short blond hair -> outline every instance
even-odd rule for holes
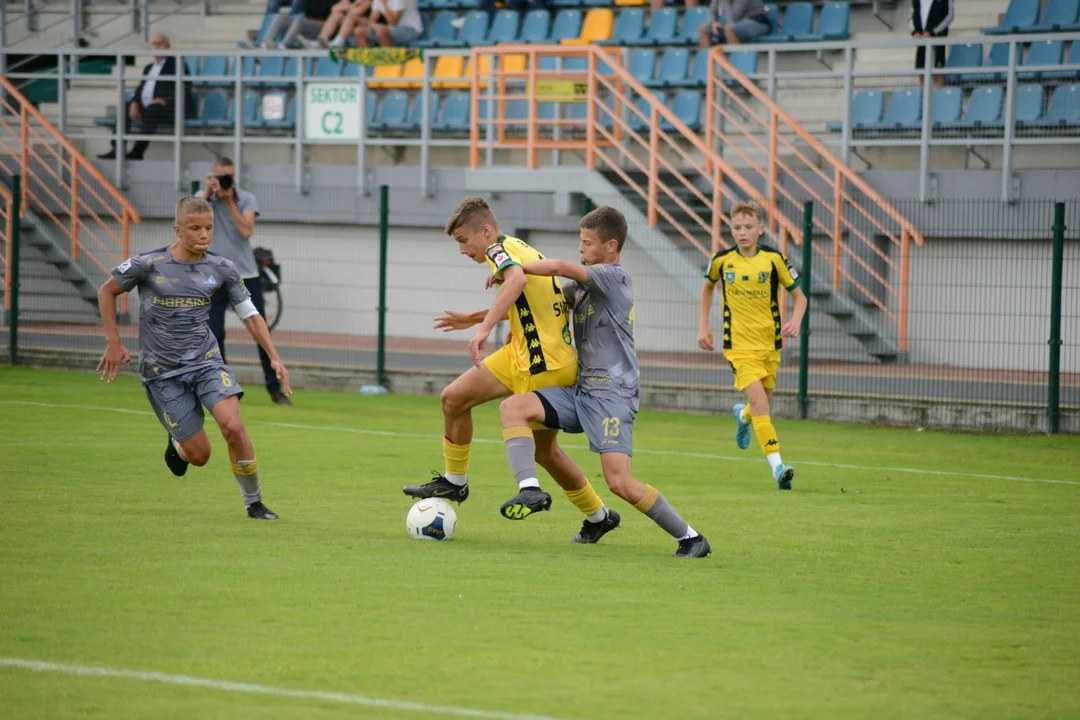
[[[761,222],[763,219],[763,211],[759,204],[751,200],[746,201],[740,201],[733,204],[730,209],[728,217],[733,218],[737,215],[749,215]]]
[[[480,226],[486,223],[497,229],[497,222],[493,212],[484,198],[476,196],[464,199],[453,212],[447,222],[445,229],[446,234],[452,236],[459,227],[466,226],[473,230],[478,230]]]
[[[177,225],[181,224],[186,217],[193,214],[213,214],[213,209],[209,202],[199,197],[193,196],[188,196],[181,199],[177,204],[175,210],[175,221]]]

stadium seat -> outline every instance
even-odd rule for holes
[[[454,11],[444,10],[436,13],[431,21],[427,25],[425,37],[414,45],[419,48],[446,47],[443,43],[457,41],[458,31],[452,24],[458,15]]]
[[[438,56],[432,75],[432,87],[437,88],[443,88],[448,87],[448,83],[447,78],[457,79],[464,76],[464,57],[452,55]]]
[[[383,99],[375,120],[370,126],[372,129],[379,130],[386,129],[392,126],[403,126],[406,122],[408,111],[409,98],[405,92],[398,90],[387,94]]]
[[[1062,41],[1049,41],[1032,43],[1028,52],[1027,56],[1022,65],[1027,66],[1040,66],[1061,65],[1064,57],[1064,46]],[[1032,72],[1018,72],[1017,77],[1022,81],[1028,81],[1040,79],[1043,75],[1042,70]]]
[[[986,68],[1004,68],[1008,67],[1009,49],[1008,43],[996,43],[991,48],[988,61],[982,66]],[[1002,82],[1005,78],[1005,72],[995,72],[993,73],[965,73],[960,76],[961,81],[965,83],[980,82]]]
[[[551,17],[549,12],[545,10],[534,10],[526,14],[522,24],[519,42],[533,44],[542,44],[546,43],[549,33],[551,21]]]
[[[998,27],[981,28],[982,33],[992,35],[998,35],[1022,32],[1023,28],[1032,26],[1038,23],[1040,8],[1040,0],[1011,0],[1004,17]]]
[[[982,66],[983,58],[983,44],[964,44],[962,45],[952,45],[944,68],[948,69],[973,68]],[[963,76],[959,74],[952,74],[944,76],[947,84],[954,84],[961,82]]]
[[[549,34],[543,42],[547,44],[559,44],[566,40],[577,39],[581,34],[583,23],[582,11],[576,9],[565,9],[558,12],[553,20]]]
[[[963,90],[959,88],[938,88],[933,92],[932,123],[933,128],[942,128],[948,126],[953,126],[961,120],[963,109]]]
[[[1074,79],[1080,78],[1080,67],[1071,70],[1053,71],[1042,72],[1042,80],[1051,80]],[[1070,50],[1064,64],[1080,66],[1080,41],[1073,40]]]
[[[868,129],[887,130],[907,130],[920,128],[922,124],[922,109],[923,99],[921,90],[912,88],[893,91],[883,119],[880,123],[871,125]]]
[[[258,66],[257,77],[261,79],[253,85],[268,87],[285,87],[294,86],[298,68],[297,58],[286,58],[278,56],[262,58]]]
[[[373,123],[376,117],[378,109],[378,95],[373,91],[369,90],[366,94],[365,107],[365,123],[368,128]]]
[[[614,22],[614,14],[610,8],[593,8],[586,13],[580,35],[576,38],[565,39],[560,42],[564,45],[586,45],[605,40],[611,38]]]
[[[231,77],[233,73],[229,57],[224,56],[207,56],[202,59],[200,77]],[[234,82],[229,80],[208,80],[202,79],[192,82],[197,87],[229,87],[234,85]]]
[[[469,12],[465,17],[463,25],[455,38],[446,40],[440,39],[435,47],[457,48],[488,44],[486,40],[489,32],[489,17],[487,13],[482,11]]]
[[[656,51],[652,49],[640,49],[631,51],[629,71],[634,78],[643,83],[652,78],[656,62]]]
[[[985,86],[976,89],[971,94],[963,120],[956,125],[962,129],[975,129],[1001,127],[1004,93],[1001,86]]]
[[[453,80],[445,82],[442,87],[457,89],[469,90],[471,87],[474,57],[469,55],[461,72],[461,74],[464,80]],[[492,55],[480,55],[479,78],[479,86],[482,90],[487,88],[492,69]]]
[[[705,49],[698,51],[685,80],[684,85],[688,87],[697,87],[701,88],[705,87],[706,83],[709,61],[709,51]]]
[[[376,66],[373,71],[369,76],[368,86],[376,89],[388,87],[388,82],[392,82],[396,79],[400,79],[404,66],[400,64],[396,65],[386,65]]]
[[[614,95],[609,94],[596,106],[596,121],[600,126],[610,130],[614,128],[615,124],[615,110],[614,112],[615,99]],[[587,121],[588,103],[576,103],[571,105],[567,118],[576,120]]]
[[[645,33],[645,12],[640,8],[629,8],[620,12],[615,22],[614,30],[608,40],[600,41],[596,44],[603,46],[608,45],[630,45],[637,44]]]
[[[629,7],[633,6],[635,7],[648,5],[648,0],[615,0],[614,5],[617,7]]]
[[[884,114],[884,95],[880,89],[866,89],[856,92],[852,100],[851,111],[851,118],[852,128],[856,130],[866,129],[881,122]],[[843,123],[829,123],[826,128],[832,132],[840,132],[843,128]]]
[[[691,130],[697,132],[701,126],[702,92],[695,90],[683,90],[676,93],[670,108],[678,119],[686,125]],[[665,118],[661,118],[660,126],[662,130],[671,131],[675,129],[673,124]]]
[[[769,19],[770,33],[775,33],[780,25],[780,13],[779,6],[775,4],[766,4],[765,7],[767,15]]]
[[[259,129],[261,125],[261,96],[259,92],[251,90],[243,92],[242,98],[241,119],[245,128],[252,129]]]
[[[424,64],[422,59],[415,58],[404,63],[401,74],[399,79],[388,80],[380,83],[381,87],[388,89],[403,89],[418,88],[422,85],[422,81],[424,73]]]
[[[745,75],[752,75],[758,72],[758,51],[739,51],[728,54],[728,59],[735,68]],[[738,86],[742,84],[735,78],[729,75],[725,77],[725,83],[729,86]]]
[[[329,57],[322,57],[318,58],[308,58],[305,67],[305,72],[308,77],[319,78],[336,78],[340,76],[342,72],[342,63],[337,62]]]
[[[389,128],[394,129],[420,131],[422,127],[423,109],[423,101],[421,93],[417,93],[415,97],[408,117],[404,126]],[[441,97],[436,93],[431,93],[429,100],[429,125],[433,125],[438,114]]]
[[[1034,25],[1020,28],[1020,32],[1026,33],[1043,32],[1066,32],[1080,30],[1080,0],[1049,0],[1041,21]]]
[[[814,11],[812,3],[807,2],[798,2],[788,5],[784,13],[782,24],[778,31],[758,37],[758,42],[794,42],[798,36],[808,36],[812,34],[813,28]]]
[[[1043,112],[1045,104],[1045,91],[1042,85],[1036,84],[1026,84],[1016,88],[1015,119],[1016,127],[1024,127],[1043,119]]]
[[[518,38],[519,29],[521,22],[521,16],[514,10],[502,10],[496,14],[486,38],[477,44],[488,45],[493,45],[501,43],[514,43]]]
[[[448,131],[468,131],[471,99],[468,92],[455,91],[448,94],[443,103],[436,120],[432,125],[433,129]]]
[[[520,86],[526,83],[527,79],[527,57],[523,54],[511,54],[501,56],[499,62],[500,70],[504,73],[519,73],[517,77],[508,77],[506,81],[509,86]]]
[[[1080,85],[1076,84],[1061,85],[1053,92],[1045,117],[1041,120],[1030,123],[1030,126],[1047,128],[1056,127],[1080,127]]]
[[[689,67],[689,51],[682,49],[669,49],[664,52],[655,74],[645,80],[645,85],[649,87],[664,88],[676,87],[685,84]]]
[[[285,102],[286,97],[285,93],[277,92],[275,93],[268,93],[264,98],[264,103],[266,97],[279,97],[284,105],[284,114],[282,118],[268,118],[262,117],[262,128],[270,130],[289,130],[295,128],[296,124],[296,99],[295,95]],[[260,103],[260,110],[264,107]]]
[[[798,42],[806,42],[836,40],[845,40],[849,37],[850,19],[850,6],[848,2],[833,2],[823,5],[818,20],[816,32],[794,35],[793,39]]]
[[[637,44],[659,46],[670,45],[676,43],[678,14],[674,8],[663,8],[652,13],[646,33]]]
[[[675,42],[687,45],[698,45],[699,41],[699,28],[709,22],[709,6],[699,6],[687,9],[685,13]]]
[[[630,125],[631,129],[638,132],[647,132],[650,126],[651,111],[651,105],[648,98],[641,96],[635,104],[641,115],[633,111],[629,111]],[[654,94],[655,99],[662,104],[667,104],[667,92],[661,91]]]

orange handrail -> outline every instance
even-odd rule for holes
[[[587,168],[596,169],[598,161],[619,176],[645,203],[647,221],[653,228],[662,219],[706,257],[726,244],[719,229],[730,220],[721,211],[727,191],[722,181],[728,180],[742,193],[759,201],[775,219],[768,232],[783,246],[796,229],[795,223],[778,212],[756,187],[728,163],[624,68],[616,55],[601,47],[501,45],[473,49],[472,118],[470,125],[470,166],[479,167],[481,149],[524,149],[526,167],[537,168],[539,150],[562,150],[584,153]],[[537,83],[541,82],[575,82],[574,92],[544,95],[542,103],[587,103],[586,112],[578,118],[538,117]],[[588,75],[568,70],[540,70],[539,57],[587,58]],[[527,59],[526,71],[503,71],[499,59],[507,55],[524,55]],[[525,117],[506,118],[507,103],[515,101],[525,102]],[[706,220],[680,197],[680,192],[691,196],[708,210]],[[684,224],[663,206],[668,200],[692,220]],[[703,191],[684,171],[693,169],[711,189]],[[638,118],[650,131],[647,138],[635,128],[636,122],[624,120],[623,115]],[[482,126],[497,126],[500,130],[492,140],[481,137]],[[628,166],[647,176],[645,187],[634,179]],[[506,127],[524,127],[524,135],[513,136]],[[609,72],[598,73],[601,62],[607,66]],[[706,158],[704,163],[692,157],[692,153]],[[675,179],[674,184],[664,179],[662,173]],[[495,106],[480,105],[486,99]],[[703,244],[697,236],[709,238]]]
[[[104,273],[130,255],[130,223],[141,223],[141,218],[135,208],[39,110],[35,107],[4,77],[0,76],[0,104],[10,118],[18,118],[18,127],[0,117],[0,148],[13,159],[17,159],[22,180],[21,212],[31,209],[49,220],[50,228],[68,241],[72,260],[77,261],[83,255]],[[10,277],[5,280],[5,303],[10,299]],[[121,299],[122,310],[128,310],[129,298],[125,294]],[[113,226],[119,224],[119,233]],[[91,246],[84,238],[92,240]]]
[[[12,256],[13,234],[13,195],[6,185],[0,184],[0,217],[3,221],[3,233],[0,239],[4,241],[0,246],[0,262],[4,262],[4,308],[10,308],[11,298],[12,269],[10,260]]]
[[[910,240],[921,246],[924,240],[917,228],[753,82],[733,66],[719,47],[710,52],[705,127],[706,141],[711,148],[717,139],[744,159],[752,172],[757,173],[768,189],[770,209],[779,210],[781,201],[797,208],[805,197],[815,202],[814,230],[830,239],[828,250],[815,246],[814,251],[830,265],[825,275],[833,288],[839,290],[845,282],[862,292],[896,327],[897,345],[906,351],[908,308],[907,277],[909,270]],[[754,164],[729,132],[716,127],[720,117],[750,144],[764,150],[757,136],[764,135],[768,143],[766,167]],[[899,261],[877,247],[871,237],[878,233],[899,249]],[[859,275],[877,281],[886,294],[882,297],[868,289]],[[879,272],[862,255],[875,255],[886,266]],[[744,121],[728,110],[731,105],[739,109]],[[801,242],[801,234],[794,233],[795,242]],[[792,157],[788,160],[781,158],[781,152]],[[729,83],[729,78],[736,81],[734,89]]]

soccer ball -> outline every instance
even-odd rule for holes
[[[418,500],[408,512],[406,520],[407,529],[410,537],[417,540],[433,540],[442,541],[452,539],[455,533],[457,521],[456,512],[449,502],[440,498]]]

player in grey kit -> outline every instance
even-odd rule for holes
[[[203,198],[185,197],[176,205],[175,244],[132,257],[116,267],[97,293],[107,346],[98,368],[111,384],[123,363],[130,363],[130,357],[117,332],[116,297],[138,287],[140,300],[139,348],[139,374],[152,407],[169,435],[164,461],[175,476],[185,475],[189,464],[205,465],[211,454],[210,442],[203,427],[205,405],[217,423],[228,446],[234,476],[239,483],[249,518],[273,520],[278,516],[263,504],[255,452],[239,414],[239,398],[244,394],[231,369],[224,362],[208,323],[212,295],[221,287],[228,291],[229,299],[253,337],[269,356],[284,393],[291,394],[288,373],[275,350],[266,323],[255,309],[236,267],[225,258],[207,253],[214,227],[212,207]]]
[[[654,487],[637,481],[631,472],[632,426],[639,407],[639,371],[634,340],[635,313],[631,278],[619,261],[627,230],[625,217],[613,207],[599,207],[581,219],[579,253],[583,264],[547,259],[524,264],[525,274],[566,278],[562,288],[571,317],[579,364],[579,382],[573,387],[551,387],[509,398],[499,406],[507,452],[520,493],[502,506],[501,513],[509,519],[522,519],[551,505],[550,495],[539,488],[530,421],[570,433],[586,433],[592,451],[599,454],[608,489],[649,517],[679,542],[675,557],[705,557],[712,551],[707,540],[693,529]],[[594,543],[621,522],[617,512],[603,507],[586,520],[573,542]]]

